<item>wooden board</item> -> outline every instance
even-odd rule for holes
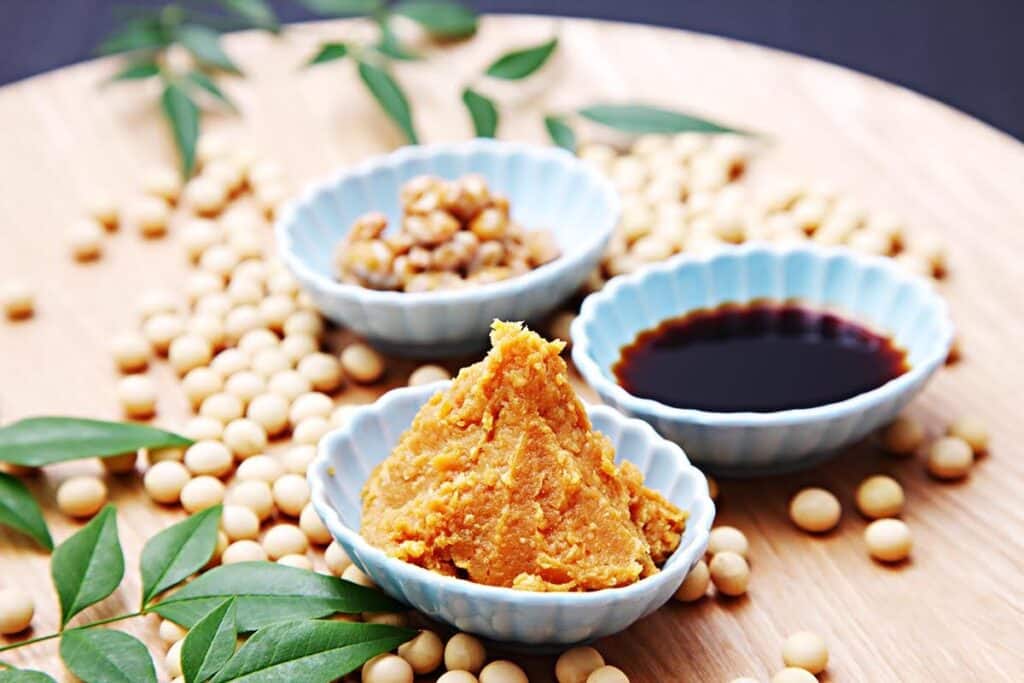
[[[523,88],[503,108],[502,138],[542,141],[541,114],[612,98],[664,103],[772,134],[769,167],[830,180],[872,205],[892,209],[951,245],[953,276],[944,286],[962,333],[966,360],[942,372],[910,410],[936,432],[961,411],[982,414],[995,433],[992,452],[962,484],[938,484],[927,477],[920,462],[888,460],[866,444],[811,472],[769,480],[723,483],[719,520],[744,529],[752,541],[753,578],[749,595],[739,600],[710,599],[692,606],[672,604],[624,633],[597,644],[608,660],[628,671],[632,681],[726,681],[743,674],[765,680],[781,666],[780,643],[792,631],[809,628],[826,636],[832,653],[828,681],[928,681],[1015,680],[1024,669],[1019,636],[1024,607],[1021,587],[1024,463],[1015,453],[1024,436],[1019,407],[1024,311],[1022,279],[1024,147],[983,124],[913,93],[822,63],[730,41],[651,27],[533,17],[488,17],[475,40],[436,50],[427,61],[399,65],[424,141],[463,139],[471,131],[457,96],[464,84],[508,47],[536,43],[557,32],[563,42],[552,70]],[[154,96],[146,84],[96,88],[114,65],[102,61],[78,65],[0,89],[0,280],[15,276],[33,283],[39,298],[36,319],[16,325],[0,324],[0,415],[4,422],[36,413],[118,417],[108,343],[113,331],[134,326],[133,294],[149,287],[177,287],[187,266],[172,239],[147,242],[128,232],[110,239],[100,263],[73,265],[60,238],[95,187],[124,200],[136,193],[139,170],[174,157]],[[306,72],[296,68],[322,38],[347,39],[367,31],[365,24],[337,22],[290,27],[281,39],[252,33],[233,36],[227,45],[250,77],[226,85],[245,117],[207,116],[207,129],[230,129],[282,164],[299,183],[400,143],[396,133],[360,88],[351,64],[337,63]],[[864,475],[890,471],[903,482],[909,498],[905,518],[915,533],[914,559],[902,567],[884,568],[868,559],[861,537],[864,523],[852,508],[852,490]],[[87,614],[95,619],[134,609],[140,592],[136,561],[144,539],[182,514],[148,502],[134,477],[109,478],[130,569],[119,592]],[[33,593],[38,607],[30,636],[52,632],[58,618],[55,597],[47,582],[48,557],[19,536],[0,530],[0,584]],[[785,515],[786,501],[797,488],[813,482],[837,492],[846,508],[838,531],[814,539],[792,529]],[[58,542],[78,528],[52,509],[55,486],[70,473],[99,470],[92,461],[51,468],[32,481]],[[4,660],[66,676],[53,641],[5,654]],[[161,424],[180,425],[187,407],[167,368],[159,366]],[[160,651],[153,617],[124,624]],[[552,680],[552,658],[529,659],[531,681]],[[340,400],[369,401],[375,391],[351,390]],[[395,364],[388,384],[401,384],[409,366]]]

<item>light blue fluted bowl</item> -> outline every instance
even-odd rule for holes
[[[660,437],[647,423],[627,418],[606,406],[587,407],[593,426],[611,440],[618,458],[636,464],[648,484],[690,515],[679,548],[671,555],[660,572],[627,587],[572,593],[537,593],[483,585],[442,575],[391,557],[366,542],[359,533],[361,516],[361,491],[373,468],[387,457],[420,408],[434,393],[447,387],[448,381],[435,384],[393,390],[374,403],[355,410],[345,426],[326,435],[320,442],[317,457],[308,472],[312,501],[322,520],[356,565],[374,580],[384,592],[435,619],[492,640],[531,645],[568,645],[617,633],[660,607],[669,600],[689,571],[705,552],[714,511],[705,477],[690,464],[680,447]]]
[[[597,265],[619,216],[619,200],[611,183],[572,154],[558,148],[480,139],[458,143],[407,147],[348,168],[312,186],[286,207],[276,225],[277,245],[283,260],[324,316],[351,329],[385,351],[405,355],[438,357],[456,355],[485,347],[493,319],[528,321],[540,319],[574,293]],[[332,257],[338,242],[349,230],[354,220],[367,211],[381,211],[389,217],[389,232],[397,230],[401,213],[399,195],[401,185],[417,175],[430,174],[452,179],[471,173],[483,175],[492,191],[508,196],[513,218],[528,229],[550,229],[563,252],[557,260],[520,276],[496,283],[457,290],[412,293],[379,291],[336,281]]]
[[[681,445],[696,464],[720,474],[740,476],[789,471],[810,466],[892,420],[945,360],[954,330],[946,306],[929,281],[905,273],[889,259],[867,256],[845,249],[797,245],[789,247],[751,244],[726,248],[705,257],[681,256],[630,275],[613,279],[602,290],[587,297],[571,329],[573,361],[584,378],[607,403],[654,426],[663,435]],[[882,386],[849,399],[813,408],[768,412],[715,412],[671,407],[657,401],[635,397],[618,384],[612,370],[622,347],[665,319],[729,302],[745,303],[755,299],[794,300],[836,312],[890,336],[907,354],[910,370]]]

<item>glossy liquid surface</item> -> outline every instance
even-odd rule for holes
[[[878,387],[908,371],[905,351],[896,347],[890,339],[849,320],[792,303],[758,302],[742,305],[729,304],[664,321],[655,328],[641,332],[633,342],[623,348],[613,370],[619,384],[634,396],[652,399],[674,407],[721,412],[765,412],[814,407],[846,399]]]

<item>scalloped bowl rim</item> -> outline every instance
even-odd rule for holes
[[[580,592],[535,592],[486,585],[440,574],[419,566],[394,558],[365,541],[360,533],[342,520],[340,514],[328,500],[324,481],[329,475],[326,471],[331,465],[328,459],[335,443],[353,438],[351,427],[360,414],[384,412],[395,402],[416,399],[422,405],[436,392],[448,386],[452,380],[443,380],[426,385],[397,388],[386,393],[374,403],[358,406],[343,426],[322,437],[307,477],[311,488],[311,498],[317,511],[333,535],[339,535],[398,578],[400,582],[433,583],[464,594],[472,593],[474,598],[506,603],[514,602],[531,606],[571,605],[605,605],[610,597],[617,601],[640,599],[658,584],[678,578],[680,582],[705,552],[716,510],[710,495],[706,477],[692,464],[681,447],[660,435],[645,421],[628,417],[608,406],[597,404],[585,404],[588,416],[594,413],[603,414],[612,419],[638,427],[647,439],[662,443],[680,465],[682,474],[696,482],[696,491],[688,513],[685,539],[693,524],[694,535],[685,543],[681,543],[666,560],[661,571],[627,586]]]
[[[859,412],[909,390],[915,383],[926,378],[944,362],[952,342],[954,329],[946,302],[928,281],[901,271],[889,258],[858,253],[846,248],[809,245],[778,245],[761,242],[751,242],[702,255],[681,254],[633,273],[613,278],[601,290],[585,297],[579,315],[571,326],[572,358],[584,380],[602,396],[610,396],[615,403],[633,414],[650,415],[659,420],[700,424],[707,426],[752,427],[807,424],[841,417],[854,412]],[[807,253],[819,260],[842,258],[854,261],[861,270],[874,266],[886,269],[898,281],[907,283],[923,293],[936,313],[942,333],[941,343],[931,352],[901,375],[880,386],[846,399],[809,408],[764,412],[743,411],[723,412],[673,407],[655,400],[634,396],[617,383],[607,378],[590,351],[590,343],[586,327],[602,304],[614,306],[616,297],[627,286],[638,285],[656,275],[702,266],[718,258],[746,258],[759,253],[770,253],[782,257],[795,253]],[[685,315],[695,308],[680,311],[677,315]]]
[[[555,280],[595,251],[600,251],[611,236],[621,210],[621,204],[617,193],[610,181],[577,157],[562,148],[524,143],[483,139],[469,141],[405,146],[391,152],[371,157],[351,166],[336,170],[325,179],[311,183],[295,198],[286,204],[279,219],[275,221],[275,236],[278,250],[290,267],[331,295],[348,299],[364,300],[367,304],[417,304],[431,302],[448,304],[477,303],[489,300],[498,295],[506,297]],[[522,156],[555,160],[586,178],[587,182],[600,188],[602,197],[608,206],[604,223],[594,227],[593,234],[585,240],[562,246],[565,252],[553,261],[515,277],[466,289],[452,289],[422,292],[407,292],[376,290],[335,280],[310,265],[295,251],[291,231],[301,223],[298,217],[300,211],[319,197],[354,179],[369,177],[379,169],[386,167],[394,170],[411,162],[424,161],[443,154],[454,154],[468,157],[477,153],[510,156]]]

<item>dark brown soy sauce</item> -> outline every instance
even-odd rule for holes
[[[633,342],[624,347],[613,370],[620,385],[635,396],[652,399],[674,407],[721,412],[766,412],[814,407],[843,400],[880,386],[908,371],[906,354],[888,338],[834,314],[815,310],[793,303],[758,301],[746,305],[728,304],[664,321],[655,328],[641,332]]]

